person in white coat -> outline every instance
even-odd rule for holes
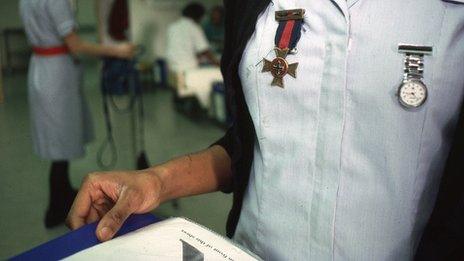
[[[174,83],[177,93],[179,97],[195,96],[204,109],[208,109],[210,104],[210,96],[213,82],[222,82],[222,76],[219,67],[220,63],[211,50],[209,43],[201,26],[200,23],[205,13],[205,8],[201,4],[193,2],[188,4],[182,11],[182,17],[168,27],[167,32],[167,48],[166,53],[169,71],[170,71],[170,78],[175,78]],[[202,59],[215,66],[200,67],[200,63]]]
[[[84,54],[95,56],[110,56],[122,58],[129,58],[133,56],[134,46],[128,43],[110,46],[91,43],[81,40],[76,32],[77,25],[71,3],[67,0],[20,0],[20,11],[28,41],[32,45],[33,53],[30,62],[28,76],[28,93],[30,109],[33,145],[36,153],[43,159],[51,160],[49,203],[44,222],[46,227],[53,227],[64,222],[67,213],[76,193],[70,184],[68,170],[70,160],[84,156],[84,145],[93,139],[91,118],[82,93],[81,84],[81,68],[76,58],[77,55]]]

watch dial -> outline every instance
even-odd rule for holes
[[[425,101],[427,97],[427,91],[426,86],[422,83],[418,81],[410,81],[403,83],[399,91],[399,97],[400,101],[404,106],[413,108],[421,106]]]

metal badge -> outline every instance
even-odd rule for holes
[[[424,46],[405,44],[399,44],[397,52],[405,54],[404,63],[404,72],[403,81],[398,89],[398,95],[399,103],[404,107],[408,109],[417,108],[423,105],[427,99],[428,95],[427,87],[423,81],[424,63],[424,55],[430,55],[433,51],[433,47],[429,46]]]
[[[276,11],[275,14],[275,20],[277,21],[296,20],[304,19],[305,11],[305,9],[294,9],[290,10],[286,10]]]
[[[275,18],[279,24],[277,28],[275,38],[274,36],[276,57],[271,61],[263,59],[263,66],[262,73],[269,72],[273,75],[273,80],[270,86],[278,86],[284,89],[284,82],[283,80],[284,76],[288,74],[296,79],[296,72],[298,65],[298,63],[289,64],[286,59],[287,55],[297,53],[297,45],[300,39],[303,25],[303,21],[305,13],[305,9],[293,9],[291,10],[283,10],[275,12]]]
[[[286,57],[289,52],[289,48],[281,49],[276,47],[275,50],[276,54],[276,58],[271,61],[264,58],[263,60],[264,64],[262,72],[271,72],[272,76],[274,77],[271,86],[278,86],[284,88],[283,78],[287,73],[294,78],[296,78],[296,71],[299,63],[294,63],[290,64],[286,61]]]
[[[431,55],[433,51],[433,47],[431,46],[424,46],[418,45],[406,44],[400,43],[398,46],[398,52],[401,53],[410,54],[414,54]]]

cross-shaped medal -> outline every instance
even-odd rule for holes
[[[263,59],[264,64],[262,72],[271,72],[272,76],[274,77],[271,86],[278,86],[284,88],[283,78],[287,73],[294,78],[296,78],[296,71],[299,63],[294,63],[290,64],[286,61],[286,57],[289,51],[289,48],[281,49],[277,47],[275,49],[276,57],[274,60],[270,61],[266,59]]]

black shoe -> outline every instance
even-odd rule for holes
[[[149,165],[147,157],[144,151],[142,151],[137,158],[136,163],[136,168],[137,170],[141,170],[149,168]]]

